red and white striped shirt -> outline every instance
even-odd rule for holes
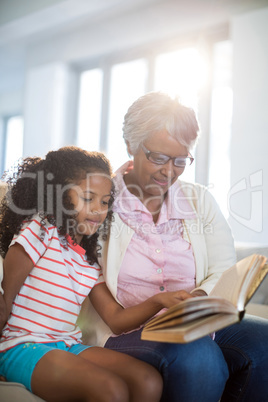
[[[103,276],[98,265],[89,265],[85,258],[85,250],[78,245],[74,245],[70,239],[66,243],[66,239],[59,235],[57,228],[46,221],[45,226],[41,228],[40,217],[36,214],[30,222],[26,222],[18,235],[14,237],[10,245],[17,243],[21,244],[33,262],[34,266],[17,295],[13,303],[11,314],[3,330],[0,342],[0,351],[6,350],[20,343],[31,342],[42,343],[64,341],[68,346],[81,342],[81,332],[76,323],[82,303],[96,283],[103,283]],[[40,235],[44,231],[43,237]]]

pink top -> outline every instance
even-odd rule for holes
[[[178,181],[171,187],[161,209],[158,221],[155,225],[151,214],[139,200],[127,190],[122,174],[118,173],[115,180],[117,194],[114,209],[123,221],[135,231],[124,257],[119,273],[117,297],[120,302],[125,308],[144,301],[149,297],[160,292],[180,290],[185,290],[189,292],[195,288],[195,263],[191,244],[183,239],[183,219],[195,217],[195,215],[180,189]]]

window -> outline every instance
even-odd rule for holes
[[[11,169],[18,161],[22,157],[23,153],[23,118],[20,116],[13,116],[5,119],[3,138],[4,138],[3,155],[2,173],[6,170]]]
[[[84,72],[81,74],[80,83],[79,109],[78,118],[78,122],[77,145],[82,148],[89,150],[95,151],[99,149],[100,139],[101,110],[102,96],[102,86],[103,74],[101,69],[93,69]]]
[[[116,169],[129,159],[124,141],[122,135],[122,128],[124,116],[129,106],[139,97],[145,93],[147,73],[147,67],[145,59],[139,59],[130,62],[117,64],[112,67],[111,78],[111,92],[109,106],[108,140],[107,155],[111,162],[114,169]]]
[[[207,68],[205,60],[196,48],[185,48],[172,52],[161,54],[156,58],[155,69],[155,90],[160,90],[168,93],[173,97],[177,96],[182,103],[194,109],[198,115],[198,102],[199,90],[205,85],[207,76]],[[194,182],[195,178],[195,162],[183,172],[182,179],[186,181]]]
[[[216,44],[213,51],[214,61],[214,72],[212,90],[211,117],[210,144],[209,167],[209,185],[211,193],[213,194],[226,218],[228,217],[228,206],[227,197],[230,187],[230,152],[233,94],[231,83],[232,73],[231,65],[232,63],[232,43],[229,41],[224,41]]]

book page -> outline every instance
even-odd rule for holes
[[[150,325],[150,322],[147,323],[145,327],[150,330],[156,330],[166,328],[176,327],[183,324],[183,325],[189,322],[193,322],[203,317],[207,317],[216,314],[223,313],[232,314],[230,311],[230,305],[233,310],[233,314],[237,314],[237,311],[234,306],[229,304],[227,309],[223,302],[222,304],[222,299],[219,299],[219,303],[216,303],[207,308],[201,309],[186,313],[187,314],[179,315],[178,317],[172,318],[163,322],[157,322],[157,321]]]
[[[268,264],[265,264],[256,277],[253,281],[250,288],[246,298],[245,305],[249,302],[252,297],[268,273]]]
[[[144,328],[141,335],[141,339],[154,341],[176,343],[187,343],[193,341],[216,331],[234,323],[239,321],[239,316],[236,314],[216,314],[205,317],[177,326],[171,328],[155,330],[149,329]]]
[[[160,323],[165,322],[173,318],[174,317],[179,317],[191,312],[196,311],[194,312],[201,310],[210,306],[210,302],[207,302],[207,298],[201,297],[195,297],[197,298],[192,298],[182,301],[166,310],[166,311],[158,315],[147,323],[146,325],[150,326],[154,324],[155,322]]]
[[[210,296],[217,296],[222,297],[228,300],[241,311],[243,310],[245,306],[246,294],[252,282],[257,270],[262,268],[260,265],[264,265],[266,258],[262,256],[255,255],[251,255],[238,262],[232,267],[225,271],[209,295]]]
[[[145,326],[147,328],[153,328],[157,325],[161,324],[161,326],[170,326],[170,321],[175,319],[180,322],[185,322],[200,316],[207,315],[216,312],[236,314],[236,308],[228,301],[224,299],[216,297],[204,296],[200,296],[187,299],[170,308],[165,312],[157,316],[148,322]]]

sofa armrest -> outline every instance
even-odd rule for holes
[[[235,245],[236,252],[237,258],[238,261],[250,255],[254,254],[258,254],[263,255],[268,258],[268,245],[264,244],[251,243],[241,242],[236,242]],[[268,275],[267,275],[254,295],[251,300],[250,303],[268,305]]]

